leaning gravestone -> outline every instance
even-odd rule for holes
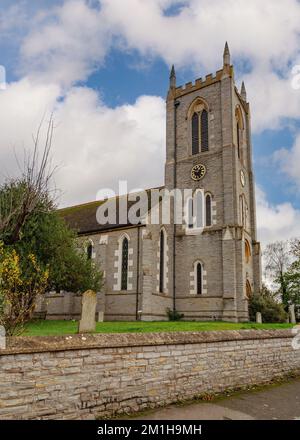
[[[87,333],[94,332],[96,328],[96,322],[95,318],[97,301],[97,296],[95,292],[91,290],[87,290],[89,291],[84,292],[82,298],[82,306],[81,319],[79,325],[78,333]]]
[[[290,323],[295,324],[296,324],[295,310],[295,306],[294,305],[290,305],[289,307],[289,311]]]
[[[262,316],[261,312],[256,312],[256,323],[257,323],[261,324],[262,322]]]

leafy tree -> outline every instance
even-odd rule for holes
[[[11,180],[0,185],[0,239],[1,245],[0,252],[0,320],[6,327],[9,334],[17,332],[32,315],[36,296],[43,293],[48,289],[61,289],[71,291],[83,291],[91,289],[96,291],[100,290],[102,274],[87,257],[83,243],[77,240],[75,232],[69,229],[55,208],[49,185],[53,172],[49,166],[49,161],[53,128],[53,121],[51,117],[48,126],[44,148],[39,159],[39,142],[41,125],[34,140],[34,148],[33,153],[25,162],[25,166],[20,178]]]
[[[49,212],[41,210],[36,210],[28,219],[22,230],[22,239],[16,244],[16,248],[25,261],[26,255],[30,252],[34,253],[41,264],[49,267],[49,277],[48,286],[49,290],[63,290],[77,292],[83,292],[89,289],[97,291],[101,288],[101,282],[102,276],[101,272],[97,270],[93,262],[87,258],[85,250],[85,243],[78,239],[75,232],[68,227],[57,211],[53,210]]]
[[[10,247],[5,247],[2,241],[0,244],[0,307],[1,311],[0,316],[0,324],[5,327],[7,336],[19,333],[22,331],[26,322],[31,319],[34,310],[36,297],[41,294],[44,294],[47,286],[48,278],[48,269],[42,269],[33,254],[28,254],[26,260],[26,269],[22,269],[20,257],[15,250]]]
[[[298,261],[293,262],[290,266],[286,273],[284,275],[284,279],[288,289],[288,304],[291,304],[300,305],[300,260],[296,260]]]
[[[289,266],[287,270],[284,275],[285,283],[288,289],[288,300],[289,304],[300,305],[300,239],[293,239],[291,242],[291,254],[294,260]]]
[[[284,309],[283,304],[278,303],[274,297],[274,295],[267,287],[263,285],[260,293],[252,295],[249,301],[249,316],[251,321],[256,321],[256,313],[260,312],[262,315],[263,322],[268,323],[285,322],[288,316]]]

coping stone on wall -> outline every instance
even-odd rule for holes
[[[118,333],[73,335],[36,337],[11,337],[7,338],[7,342],[6,349],[0,351],[0,355],[46,352],[70,350],[78,350],[104,348],[116,348],[140,346],[150,346],[169,345],[192,344],[247,340],[292,338],[296,335],[292,333],[292,329],[260,330],[236,330],[192,332],[171,332],[149,333]]]

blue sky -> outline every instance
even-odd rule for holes
[[[97,190],[104,185],[114,185],[118,177],[128,178],[130,185],[143,187],[161,184],[163,180],[165,129],[164,99],[167,93],[170,64],[175,63],[178,84],[183,84],[221,68],[224,43],[228,39],[238,87],[244,78],[252,111],[252,134],[258,205],[258,220],[263,240],[267,241],[300,233],[300,90],[291,87],[292,68],[300,63],[300,4],[297,0],[275,1],[267,0],[262,9],[260,1],[254,0],[250,3],[242,0],[148,0],[59,0],[19,1],[3,0],[0,11],[0,62],[7,70],[7,90],[0,94],[0,108],[2,116],[0,123],[0,158],[5,174],[13,172],[14,160],[12,152],[28,145],[42,115],[53,112],[57,123],[55,138],[54,155],[60,166],[56,184],[62,189],[60,203],[64,205],[88,201],[96,197]],[[143,156],[139,154],[142,144]]]
[[[128,103],[133,104],[139,96],[143,94],[160,96],[165,98],[169,82],[169,66],[160,58],[151,60],[143,66],[138,65],[144,61],[136,52],[124,53],[118,50],[112,50],[104,67],[98,70],[88,78],[85,85],[99,91],[106,105],[113,107]],[[290,201],[296,208],[300,208],[300,193],[294,185],[292,180],[283,172],[278,161],[272,159],[273,153],[282,148],[291,149],[295,141],[296,129],[300,127],[300,122],[294,122],[292,127],[286,126],[275,129],[266,129],[259,133],[254,133],[252,137],[254,166],[257,184],[263,188],[269,201],[274,204]],[[195,74],[191,69],[183,68],[176,71],[178,85],[195,80]],[[197,77],[205,76],[208,72],[202,71]],[[239,78],[243,78],[242,70]]]

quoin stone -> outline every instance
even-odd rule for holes
[[[97,296],[95,292],[91,290],[89,290],[83,293],[82,300],[82,310],[81,319],[79,323],[79,328],[78,333],[87,333],[95,331],[96,327],[96,322],[95,318],[97,301]]]

